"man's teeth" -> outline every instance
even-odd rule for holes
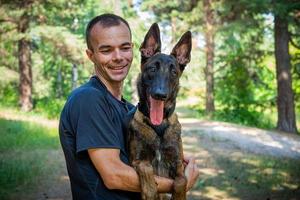
[[[116,70],[124,68],[126,65],[125,66],[113,67],[108,67],[111,69]]]

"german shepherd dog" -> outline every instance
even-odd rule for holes
[[[156,175],[174,179],[174,184],[172,192],[172,200],[186,200],[186,187],[187,181],[184,175],[183,156],[183,150],[181,136],[181,126],[174,111],[176,103],[176,98],[179,88],[179,79],[185,67],[190,60],[191,46],[191,31],[186,32],[175,46],[170,55],[161,53],[161,48],[160,31],[158,26],[155,22],[148,31],[140,48],[141,56],[141,72],[138,78],[137,84],[139,97],[139,103],[136,111],[129,125],[129,137],[128,142],[130,154],[130,163],[136,170],[139,176],[142,191],[141,194],[143,200],[169,199],[167,194],[158,194],[157,187],[154,177]]]

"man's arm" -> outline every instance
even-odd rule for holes
[[[95,149],[88,149],[88,153],[94,165],[101,176],[107,188],[112,189],[117,189],[136,192],[141,192],[140,185],[138,175],[134,169],[130,166],[122,162],[119,157],[120,151],[119,149],[114,149],[99,148]],[[167,178],[155,176],[156,183],[158,184],[158,192],[171,192],[173,183],[173,180]]]

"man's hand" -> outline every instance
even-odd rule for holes
[[[189,191],[193,186],[196,182],[199,176],[199,170],[195,162],[195,158],[193,157],[184,157],[183,159],[183,163],[185,168],[184,172],[187,179],[187,182],[186,191]]]

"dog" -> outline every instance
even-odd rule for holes
[[[137,109],[128,127],[128,139],[130,163],[136,170],[139,176],[141,187],[141,195],[143,200],[169,199],[167,194],[159,194],[157,190],[157,185],[154,178],[154,175],[175,179],[172,192],[172,200],[186,200],[186,187],[187,181],[184,175],[183,156],[183,150],[181,136],[181,126],[175,113],[176,97],[179,90],[179,79],[186,66],[190,61],[190,57],[192,45],[191,38],[191,32],[189,31],[184,34],[173,49],[170,55],[161,53],[161,46],[160,31],[158,26],[155,22],[148,31],[140,48],[141,56],[141,72],[138,78],[137,84],[139,99]]]

